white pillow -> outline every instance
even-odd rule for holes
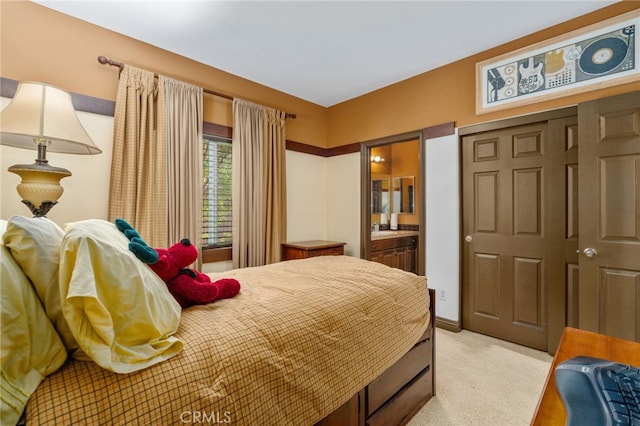
[[[173,336],[179,325],[181,309],[160,278],[128,249],[129,240],[113,223],[102,220],[94,219],[68,224],[60,249],[60,290],[63,314],[81,350],[103,368],[119,373],[128,373],[148,367],[178,354],[182,348],[182,342]]]
[[[37,294],[45,309],[47,315],[62,339],[68,351],[75,351],[78,346],[62,313],[58,281],[60,244],[64,235],[64,231],[52,221],[44,217],[30,218],[22,216],[12,216],[8,221],[6,230],[3,235],[4,244],[11,250],[11,254],[35,288]]]

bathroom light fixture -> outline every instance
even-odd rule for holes
[[[372,156],[371,158],[371,162],[377,162],[375,163],[384,162],[385,160],[385,159],[379,156]]]
[[[15,95],[9,104],[0,113],[0,144],[27,149],[37,149],[38,155],[34,163],[30,165],[17,164],[12,166],[7,170],[18,175],[23,179],[17,187],[18,194],[23,198],[22,202],[29,207],[35,217],[45,216],[56,203],[64,191],[59,182],[63,177],[71,176],[71,172],[63,168],[50,166],[46,158],[46,151],[73,154],[98,154],[102,152],[94,143],[78,119],[69,93],[45,83],[22,82],[18,85]]]

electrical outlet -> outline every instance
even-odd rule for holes
[[[442,289],[440,289],[439,292],[439,299],[442,301],[446,301],[447,299],[446,290]]]

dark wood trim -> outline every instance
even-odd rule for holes
[[[287,139],[286,142],[286,150],[324,157],[329,157],[353,152],[357,152],[361,149],[359,144],[353,144],[331,149],[327,149]],[[203,122],[203,130],[204,134],[220,137],[228,139],[232,139],[233,129],[234,128],[222,125],[208,122]]]
[[[384,145],[392,143],[410,141],[416,139],[420,140],[424,139],[424,129],[416,130],[394,135],[378,138],[373,139],[362,142],[361,144],[369,146],[373,146]]]
[[[286,139],[286,149],[292,151],[308,154],[325,157],[327,157],[327,149],[298,142]]]
[[[328,151],[328,157],[341,155],[359,152],[360,150],[360,143],[353,143],[353,144],[338,146],[339,147],[330,148]]]
[[[564,108],[542,112],[539,112],[521,116],[505,119],[463,127],[458,130],[458,134],[460,137],[472,134],[496,130],[524,125],[556,119],[564,118],[577,115],[577,106],[573,106]]]
[[[113,117],[115,110],[115,101],[111,101],[80,94],[72,93],[71,95],[74,108],[78,111],[93,113]]]
[[[217,262],[224,261],[228,261],[232,260],[232,250],[229,246],[229,248],[207,249],[202,249],[202,262],[205,263]]]
[[[356,153],[360,151],[360,143],[355,143],[332,148],[324,148],[306,144],[290,140],[286,140],[286,149],[292,151],[325,157],[330,157],[352,153]]]
[[[232,127],[225,126],[213,123],[207,122],[205,121],[203,124],[203,133],[206,135],[210,135],[230,139],[232,138]]]
[[[431,139],[455,134],[455,122],[444,123],[439,125],[428,127],[424,129],[425,139]]]
[[[454,332],[459,332],[463,329],[462,328],[461,324],[457,321],[455,321],[443,318],[436,316],[435,321],[435,325],[438,329],[439,328]]]
[[[334,155],[340,155],[338,154],[331,154],[331,150],[286,139],[286,150],[297,152],[324,157],[328,157]],[[232,139],[233,129],[232,127],[225,126],[208,122],[203,122],[203,130],[204,134],[220,137],[228,139]],[[359,143],[358,145],[357,150],[359,150]]]

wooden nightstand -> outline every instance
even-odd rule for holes
[[[346,243],[341,242],[318,240],[313,240],[309,241],[306,241],[290,243],[282,243],[282,260],[304,259],[310,257],[332,255],[343,255]]]

